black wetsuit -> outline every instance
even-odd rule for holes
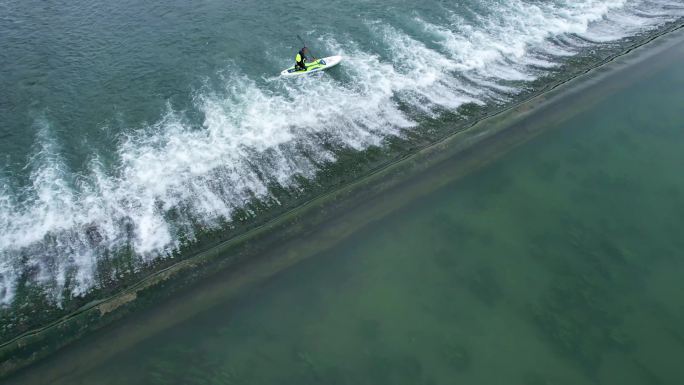
[[[307,57],[304,53],[304,49],[302,48],[298,53],[296,56],[295,60],[296,60],[295,66],[295,70],[306,70],[306,67],[305,62],[307,61]]]

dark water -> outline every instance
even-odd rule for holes
[[[684,381],[684,286],[683,282],[684,178],[680,168],[684,161],[684,43],[605,83],[613,95],[584,108],[571,119],[550,126],[544,134],[473,174],[398,209],[330,249],[290,269],[236,299],[226,301],[98,362],[85,358],[58,379],[50,378],[69,357],[68,349],[61,358],[27,371],[36,378],[55,384],[443,384],[677,384]],[[99,350],[114,349],[116,341],[95,340]],[[121,327],[132,333],[144,324],[134,319]]]
[[[35,312],[60,305],[79,307],[93,288],[109,287],[186,246],[193,245],[208,230],[231,229],[233,218],[270,217],[269,209],[257,213],[246,206],[255,200],[277,208],[284,204],[273,189],[286,190],[294,199],[309,193],[302,181],[316,179],[318,172],[338,161],[342,152],[352,158],[370,149],[386,150],[392,139],[430,136],[435,120],[453,128],[473,117],[470,110],[496,110],[563,77],[567,69],[585,68],[681,19],[684,9],[679,0],[556,0],[382,1],[350,0],[301,4],[270,1],[61,1],[9,0],[0,4],[0,298],[2,316],[21,330],[36,327],[28,314],[15,315],[19,308],[41,296],[46,305],[34,305]],[[292,81],[276,78],[281,69],[290,66],[299,44],[295,34],[302,34],[317,55],[344,54],[345,62],[330,73]],[[14,336],[18,331],[0,324],[3,335]],[[352,179],[347,168],[334,177]]]

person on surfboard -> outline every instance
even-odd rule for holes
[[[297,54],[295,58],[296,63],[295,64],[295,70],[298,71],[306,71],[306,62],[310,60],[309,59],[307,55],[309,54],[309,50],[305,45]]]

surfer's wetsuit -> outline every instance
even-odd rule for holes
[[[295,70],[299,71],[304,70],[306,70],[306,66],[305,63],[307,59],[305,54],[304,52],[304,48],[302,48],[297,54],[295,58],[296,63],[295,64]]]

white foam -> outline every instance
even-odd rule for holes
[[[554,3],[530,3],[514,0],[494,5],[496,10],[486,17],[477,16],[481,25],[474,25],[461,15],[451,14],[451,25],[439,26],[419,19],[426,31],[433,35],[462,71],[469,72],[471,78],[485,79],[489,78],[512,81],[528,81],[538,77],[539,73],[531,70],[532,67],[553,68],[556,64],[552,61],[553,57],[573,55],[578,51],[572,47],[560,47],[555,44],[547,44],[548,39],[560,35],[589,33],[591,23],[602,20],[611,10],[621,8],[626,3],[622,0],[604,2],[588,1],[578,1],[561,8]],[[618,37],[606,36],[607,41],[614,40]],[[547,58],[540,54],[545,53]]]

